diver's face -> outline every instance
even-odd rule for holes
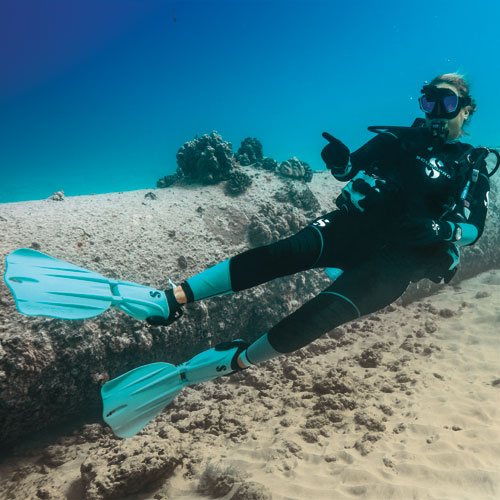
[[[468,106],[463,107],[457,115],[452,119],[448,119],[444,118],[438,120],[446,123],[447,128],[449,132],[448,139],[457,139],[461,137],[462,133],[463,124],[467,119],[469,115]],[[443,82],[436,85],[436,87],[441,88],[446,88],[451,90],[458,95],[460,95],[459,91],[452,85]],[[426,117],[426,121],[429,126],[431,120]]]

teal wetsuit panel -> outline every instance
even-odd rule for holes
[[[231,284],[230,269],[230,258],[188,279],[187,283],[192,291],[194,300],[199,300],[212,297],[229,294],[233,292]]]

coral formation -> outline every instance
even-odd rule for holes
[[[233,196],[238,196],[246,192],[248,188],[252,185],[252,180],[250,176],[241,171],[235,171],[231,173],[229,181],[226,183],[224,191],[226,195]]]
[[[182,172],[177,172],[172,175],[166,176],[165,176],[157,181],[157,188],[167,188],[174,185],[175,184],[180,181],[183,177]]]
[[[252,247],[265,245],[277,240],[282,237],[288,236],[296,232],[306,224],[307,220],[297,209],[282,211],[281,207],[277,207],[271,203],[266,203],[261,205],[258,214],[251,217],[247,232],[248,241]]]
[[[297,208],[309,212],[318,213],[321,207],[318,200],[311,190],[306,186],[299,190],[294,184],[288,184],[284,189],[275,193],[274,198],[278,201],[284,203],[290,203]]]
[[[223,141],[221,136],[214,130],[210,135],[206,134],[202,136],[184,144],[179,150],[176,157],[178,165],[177,173],[182,176],[188,182],[198,182],[204,185],[215,184],[228,179],[233,168],[232,147],[231,143]]]
[[[268,157],[264,158],[260,165],[262,169],[270,171],[275,171],[279,168],[279,163],[275,160],[272,158],[266,158]]]
[[[56,191],[58,192],[54,192],[49,198],[49,200],[56,201],[63,201],[65,200],[65,196],[63,191]]]
[[[205,134],[201,137],[185,143],[179,150],[177,154],[178,168],[174,174],[163,177],[157,181],[157,188],[166,188],[182,182],[189,183],[199,183],[203,185],[216,184],[222,181],[228,181],[223,192],[229,196],[237,196],[245,192],[251,184],[251,180],[249,176],[241,171],[235,171],[235,165],[248,166],[272,172],[291,179],[312,182],[313,171],[307,163],[301,161],[294,157],[280,164],[273,158],[264,157],[262,145],[258,139],[249,137],[243,140],[239,149],[233,156],[231,143],[223,141],[222,137],[214,130],[210,135]]]
[[[300,161],[296,157],[292,157],[292,158],[280,164],[278,171],[282,176],[289,177],[296,179],[302,179],[306,182],[310,182],[312,180],[313,172],[310,166],[305,162]]]
[[[246,166],[254,164],[259,164],[264,160],[263,153],[263,149],[262,145],[258,139],[248,137],[242,141],[241,145],[236,154],[235,153],[235,158],[241,165]]]

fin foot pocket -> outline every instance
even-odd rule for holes
[[[147,323],[153,326],[168,326],[179,319],[183,314],[182,305],[178,303],[175,297],[173,289],[167,289],[164,293],[166,299],[167,305],[167,312],[165,316],[153,315],[146,318]]]

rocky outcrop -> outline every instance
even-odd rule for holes
[[[84,461],[81,466],[81,477],[87,500],[118,500],[137,492],[146,491],[159,481],[168,479],[180,463],[179,450],[166,439],[158,439],[154,442],[145,437],[136,437],[129,440],[114,440],[102,441],[103,446],[99,448]]]
[[[167,286],[167,277],[178,282],[250,247],[270,243],[296,232],[315,216],[333,210],[333,202],[341,187],[328,173],[317,173],[305,192],[302,180],[294,187],[276,175],[269,182],[262,170],[243,197],[230,198],[224,195],[222,186],[181,186],[155,192],[157,198],[145,197],[146,191],[69,198],[57,203],[47,200],[2,206],[0,252],[3,256],[19,247],[31,247],[110,277],[138,282],[159,288]],[[331,282],[321,270],[313,270],[276,280],[244,292],[187,305],[183,318],[170,327],[151,327],[113,309],[93,319],[69,321],[19,315],[7,287],[0,287],[0,446],[4,449],[28,434],[78,419],[93,421],[101,418],[100,388],[104,382],[140,365],[156,361],[179,363],[218,342],[238,338],[252,341]],[[490,211],[484,235],[476,246],[463,249],[461,269],[450,286],[458,285],[461,279],[500,265],[497,188],[495,183],[492,190]],[[406,303],[440,289],[442,285],[423,281],[410,287],[401,300]],[[359,362],[369,367],[382,361],[368,352]],[[291,198],[279,196],[288,189]],[[5,271],[2,258],[0,273]]]

